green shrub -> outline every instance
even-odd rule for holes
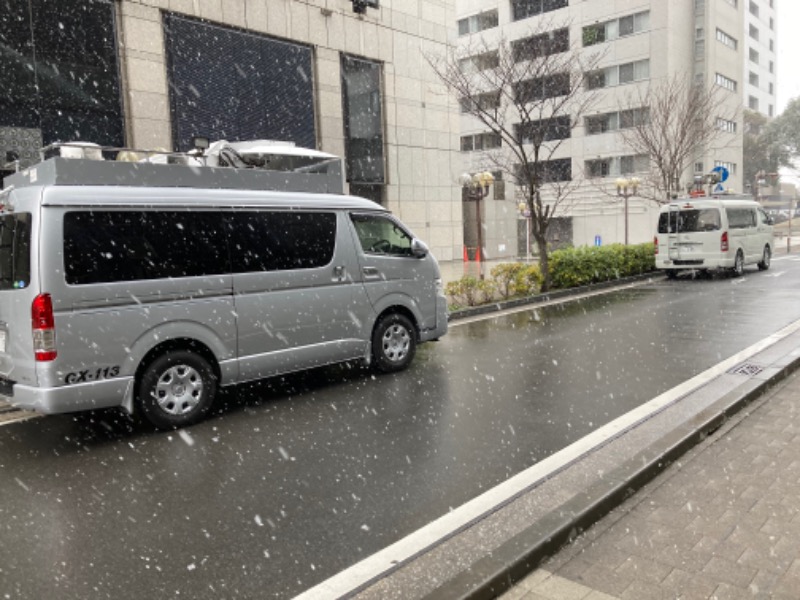
[[[517,295],[527,296],[536,294],[541,288],[544,279],[538,264],[531,264],[525,266],[520,275],[516,284]]]
[[[559,250],[552,253],[549,264],[552,284],[553,288],[568,288],[592,284],[653,271],[655,267],[654,248],[652,242],[633,246],[625,246],[620,243],[602,247],[582,247]]]
[[[567,248],[555,251],[550,256],[551,287],[561,289],[587,285],[645,273],[655,270],[654,244],[648,243],[632,246],[617,244],[601,247],[591,247]],[[483,280],[468,274],[455,281],[447,282],[445,289],[452,310],[465,306],[470,307],[493,302],[496,296],[503,300],[534,295],[540,291],[543,280],[539,265],[516,262],[495,265],[490,272],[491,279]]]
[[[527,296],[535,294],[540,288],[543,280],[538,265],[528,265],[524,263],[517,262],[499,264],[492,268],[490,274],[494,282],[495,287],[501,298],[506,300],[512,297]]]
[[[458,280],[446,283],[445,291],[446,295],[450,298],[453,304],[462,304],[471,307],[476,305],[493,301],[494,291],[494,282],[485,280],[480,280],[472,275],[465,275]]]
[[[492,267],[490,274],[494,281],[497,290],[502,299],[507,299],[515,294],[516,281],[524,265],[521,263],[503,263]]]

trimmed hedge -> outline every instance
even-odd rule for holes
[[[570,248],[554,251],[550,256],[551,289],[564,289],[592,284],[655,271],[655,259],[653,242],[631,246],[617,244],[601,247],[590,247]],[[449,297],[452,309],[467,306],[471,307],[496,301],[535,295],[540,290],[543,278],[538,265],[522,263],[503,263],[493,267],[490,272],[491,279],[481,280],[469,274],[446,285],[445,293]]]
[[[600,247],[583,247],[558,250],[550,255],[550,264],[551,287],[563,289],[593,284],[654,271],[655,267],[654,243],[647,243],[633,246],[618,244]]]

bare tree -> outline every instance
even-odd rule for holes
[[[550,283],[547,231],[553,219],[564,206],[577,185],[572,176],[571,157],[556,159],[556,154],[593,100],[594,94],[583,89],[585,75],[596,68],[600,54],[580,50],[578,43],[569,43],[569,23],[555,25],[553,21],[541,20],[525,38],[510,42],[503,38],[490,44],[481,39],[458,49],[453,49],[445,56],[429,56],[428,61],[444,85],[460,102],[462,111],[475,117],[497,140],[499,148],[485,154],[486,166],[508,174],[524,194],[525,203],[531,216],[531,233],[539,248],[539,263],[543,278],[543,291],[549,289]]]
[[[635,154],[649,156],[650,172],[639,191],[641,196],[659,203],[666,203],[682,191],[681,178],[697,157],[718,140],[725,132],[727,124],[736,122],[739,110],[726,107],[726,90],[718,86],[709,88],[694,83],[689,75],[676,74],[662,83],[643,88],[627,98],[628,112],[637,111],[641,117],[621,128],[620,133],[625,143]]]

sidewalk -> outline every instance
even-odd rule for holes
[[[800,374],[795,373],[733,419],[581,536],[501,597],[505,600],[584,600],[693,598],[795,600],[800,597]]]

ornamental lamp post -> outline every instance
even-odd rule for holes
[[[635,177],[629,179],[625,178],[619,178],[615,181],[618,196],[624,198],[624,213],[625,235],[624,242],[627,247],[629,240],[629,197],[637,195],[641,180]]]
[[[518,205],[519,216],[525,220],[526,236],[526,260],[531,261],[531,245],[530,241],[531,227],[531,220],[532,216],[531,212],[528,208],[527,202],[520,202]]]
[[[482,252],[483,240],[482,231],[481,208],[481,200],[487,196],[491,185],[494,181],[494,177],[489,171],[473,174],[463,173],[458,180],[461,186],[464,199],[468,201],[474,201],[476,205],[477,241],[476,259],[479,263],[483,259]]]

